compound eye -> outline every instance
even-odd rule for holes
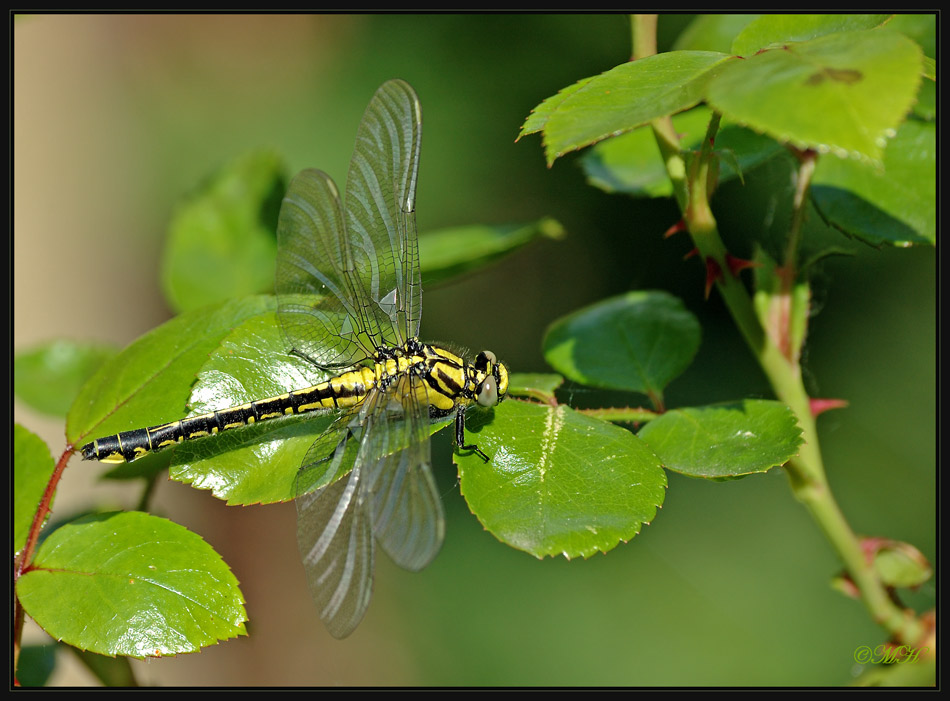
[[[476,357],[474,365],[477,371],[483,373],[487,372],[489,364],[495,365],[497,362],[496,356],[490,351],[485,350],[479,353]]]
[[[491,407],[498,403],[497,385],[493,376],[490,376],[480,385],[477,396],[477,403],[484,407]]]

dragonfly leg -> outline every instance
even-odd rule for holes
[[[482,458],[486,463],[489,462],[489,457],[474,444],[465,444],[464,427],[465,405],[459,407],[456,416],[455,426],[456,438],[456,445],[461,450],[472,450]]]

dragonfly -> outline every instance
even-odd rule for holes
[[[447,348],[419,341],[422,293],[415,215],[415,201],[421,142],[421,107],[414,89],[403,80],[389,80],[378,89],[362,117],[342,199],[333,179],[321,170],[306,169],[292,179],[279,211],[276,283],[277,319],[290,353],[331,376],[320,384],[221,410],[99,438],[81,448],[83,458],[108,463],[129,462],[154,451],[265,420],[311,412],[337,414],[308,450],[296,476],[297,538],[310,592],[326,628],[337,638],[347,637],[363,619],[371,598],[376,544],[402,568],[417,572],[433,561],[444,539],[444,514],[432,472],[429,436],[432,421],[454,417],[456,446],[490,460],[488,455],[465,439],[465,412],[474,407],[492,407],[508,395],[508,369],[488,350],[469,360]]]

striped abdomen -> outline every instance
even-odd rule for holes
[[[358,404],[378,382],[374,369],[365,367],[341,375],[315,386],[221,410],[155,426],[128,431],[101,438],[83,446],[81,450],[84,459],[110,463],[129,462],[146,454],[188,440],[200,438],[268,419],[326,409],[343,408]]]
[[[507,371],[484,353],[471,365],[447,349],[410,339],[404,346],[392,349],[380,349],[374,366],[360,368],[342,374],[316,386],[173,422],[124,432],[98,439],[83,446],[81,450],[84,459],[112,463],[128,462],[154,451],[188,440],[200,438],[268,419],[327,409],[347,408],[359,404],[374,388],[387,393],[399,377],[410,375],[421,380],[412,384],[414,396],[398,397],[400,402],[416,402],[428,406],[430,417],[445,417],[460,408],[482,400],[479,394],[483,381],[493,373],[498,375],[501,397],[507,390]]]

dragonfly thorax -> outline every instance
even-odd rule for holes
[[[422,382],[410,383],[417,386],[418,400],[427,404],[431,418],[445,417],[457,409],[475,404],[490,407],[502,400],[507,395],[508,381],[507,370],[489,350],[478,354],[474,362],[469,362],[454,352],[438,345],[423,343],[412,337],[402,347],[378,347],[375,362],[377,388],[384,392],[392,391],[400,377],[413,376]]]

